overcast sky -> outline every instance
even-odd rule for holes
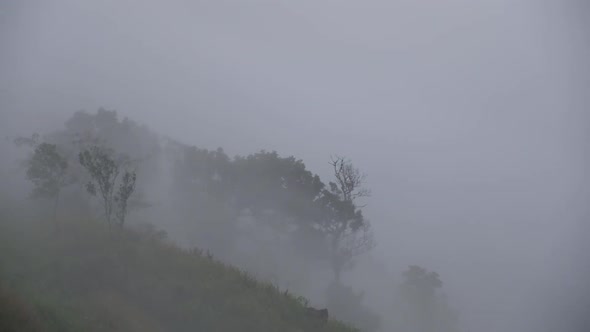
[[[26,133],[63,123],[66,116],[79,109],[94,111],[101,106],[115,110],[162,133],[204,148],[222,147],[231,154],[243,154],[265,149],[302,158],[313,172],[329,177],[329,154],[344,154],[367,173],[373,194],[365,211],[374,224],[379,244],[374,253],[396,269],[415,262],[440,272],[447,291],[458,304],[468,325],[479,331],[540,331],[543,296],[549,288],[554,295],[570,291],[577,224],[584,215],[580,185],[584,179],[585,100],[587,67],[586,26],[580,11],[589,9],[569,1],[511,0],[364,0],[316,0],[78,1],[9,1],[0,3],[0,122],[4,133]]]

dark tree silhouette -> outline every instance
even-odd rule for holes
[[[340,280],[342,271],[352,266],[353,258],[370,250],[374,247],[374,241],[369,221],[364,218],[362,211],[356,204],[356,199],[370,196],[370,191],[363,187],[365,176],[348,160],[342,157],[334,157],[330,163],[333,167],[335,181],[329,183],[329,188],[323,189],[321,196],[317,201],[319,209],[319,226],[321,230],[330,240],[329,250],[332,270],[336,281]]]
[[[127,212],[127,208],[128,200],[135,188],[136,176],[135,171],[123,170],[124,175],[117,191],[116,188],[117,180],[121,171],[121,163],[117,163],[111,156],[112,152],[105,148],[94,146],[79,153],[79,158],[80,164],[87,170],[92,180],[86,184],[86,189],[91,195],[95,195],[99,194],[102,200],[104,215],[106,221],[110,227],[113,220],[113,211],[120,227],[123,226]]]

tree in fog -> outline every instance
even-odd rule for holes
[[[110,228],[112,224],[114,214],[119,226],[123,226],[127,212],[128,200],[135,188],[136,176],[135,171],[123,170],[123,176],[118,188],[116,187],[118,178],[121,172],[121,163],[118,163],[113,159],[111,151],[105,148],[94,146],[79,153],[79,159],[80,163],[88,172],[91,179],[86,186],[87,191],[92,195],[100,194],[104,211],[104,216]]]
[[[161,151],[157,136],[153,131],[132,121],[126,117],[120,120],[116,110],[107,110],[101,107],[94,113],[88,113],[84,111],[75,112],[65,123],[65,130],[53,133],[52,138],[56,141],[61,142],[62,146],[67,146],[71,155],[78,159],[79,152],[90,149],[94,146],[108,147],[125,156],[125,164],[141,164],[142,168],[137,170],[136,177],[149,178],[156,172],[158,155]],[[133,189],[133,195],[125,206],[125,210],[130,209],[134,210],[151,206],[152,204],[147,197],[146,187],[139,184]],[[81,167],[75,171],[81,172],[80,177],[84,177],[87,172]],[[80,166],[79,162],[72,162],[76,166]],[[117,213],[116,208],[113,213],[116,218]]]
[[[448,332],[453,332],[457,331],[457,316],[449,306],[444,296],[438,292],[442,285],[439,275],[435,272],[427,270],[419,266],[413,265],[403,272],[404,280],[400,288],[400,297],[403,305],[401,323],[403,327],[401,331]]]
[[[364,292],[355,292],[352,287],[343,285],[337,281],[333,281],[326,290],[326,303],[334,317],[338,319],[351,324],[363,331],[367,332],[376,331],[381,327],[381,317],[363,305],[364,296]]]
[[[131,195],[135,191],[136,174],[134,171],[130,172],[126,170],[123,175],[122,180],[119,185],[118,189],[114,197],[115,203],[115,215],[120,226],[124,225],[125,220],[128,210],[128,201]]]
[[[237,203],[240,208],[249,208],[254,214],[259,215],[265,211],[271,210],[299,221],[311,218],[315,201],[319,196],[324,186],[317,175],[312,174],[306,167],[302,160],[298,160],[294,157],[280,157],[277,152],[262,151],[245,157],[237,157],[234,163],[236,184],[235,189]]]
[[[66,159],[59,153],[56,145],[47,143],[39,143],[36,147],[32,156],[28,161],[27,173],[27,177],[34,185],[32,196],[36,198],[40,197],[53,199],[53,220],[57,228],[57,211],[61,189],[69,184],[67,173],[68,163]]]
[[[344,269],[351,267],[354,257],[371,250],[374,246],[374,242],[369,222],[363,217],[362,210],[356,205],[356,199],[370,196],[370,191],[364,187],[365,175],[348,160],[342,157],[334,157],[330,163],[333,168],[335,181],[329,183],[329,188],[324,189],[318,201],[320,208],[320,228],[327,236],[330,242],[329,246],[331,265],[336,281],[340,280],[341,274]]]

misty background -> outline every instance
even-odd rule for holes
[[[346,154],[368,175],[367,186],[373,191],[364,213],[373,224],[377,245],[367,260],[377,261],[394,277],[409,264],[424,265],[440,273],[451,302],[459,311],[462,326],[469,331],[554,331],[569,325],[573,332],[578,315],[589,311],[579,289],[586,286],[588,197],[588,46],[587,5],[582,2],[516,0],[474,1],[458,0],[432,1],[286,1],[276,0],[228,1],[110,1],[91,2],[61,1],[11,1],[0,3],[0,127],[3,137],[57,129],[76,110],[114,109],[161,134],[203,148],[223,147],[229,155],[252,153],[264,148],[303,159],[309,168],[323,177],[330,177],[329,155]],[[382,292],[371,288],[373,277],[356,270],[350,282],[366,290],[374,303],[385,303]]]

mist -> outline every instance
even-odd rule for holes
[[[91,2],[61,1],[10,1],[0,4],[0,130],[5,137],[61,130],[64,122],[80,109],[92,113],[102,106],[143,125],[162,137],[213,151],[220,146],[229,156],[250,154],[265,150],[302,159],[309,170],[328,180],[331,176],[330,156],[337,154],[348,156],[367,175],[366,185],[373,193],[362,201],[364,216],[371,221],[376,244],[343,279],[355,289],[366,293],[364,304],[382,317],[381,331],[391,331],[387,318],[393,291],[407,265],[419,265],[440,273],[450,304],[458,310],[461,331],[583,331],[576,319],[587,314],[588,297],[579,296],[581,288],[587,292],[588,128],[589,31],[586,21],[589,8],[584,3],[523,0],[465,1],[341,1],[226,0],[206,1],[109,1]],[[148,196],[161,204],[137,214],[167,231],[180,246],[191,244],[180,220],[190,218],[190,212],[166,205],[167,192],[156,192],[169,179],[163,174],[147,186]],[[298,290],[321,306],[319,291],[328,282],[330,271],[308,266],[312,280]],[[283,254],[283,270],[303,263],[300,258]],[[217,254],[244,269],[253,268],[246,260]],[[15,168],[12,158],[2,158],[7,170]],[[263,237],[259,228],[251,238]]]

